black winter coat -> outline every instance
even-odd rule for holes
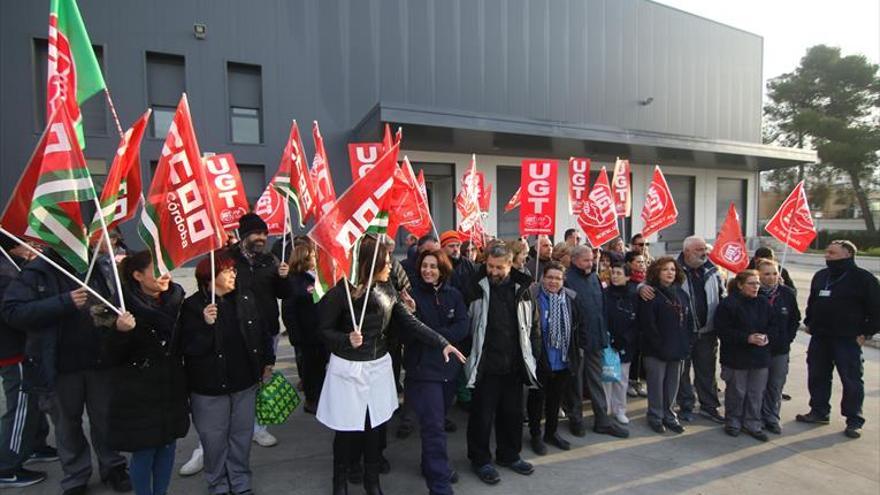
[[[734,369],[757,369],[769,367],[771,358],[771,346],[778,337],[773,308],[765,297],[759,295],[754,298],[746,297],[737,291],[723,299],[716,310],[715,317],[715,327],[721,343],[720,350],[720,361],[722,365]],[[754,333],[766,334],[770,343],[761,347],[747,342],[748,336]]]
[[[188,398],[184,366],[178,340],[177,321],[184,299],[184,292],[181,286],[173,284],[162,294],[157,302],[142,293],[139,288],[123,288],[127,308],[135,317],[136,327],[128,332],[111,331],[107,333],[105,350],[107,362],[115,366],[110,370],[111,376],[110,402],[108,415],[110,448],[128,452],[162,446],[185,436],[189,428]]]
[[[235,260],[237,273],[236,278],[236,291],[241,292],[250,292],[255,300],[265,328],[272,336],[277,335],[280,330],[278,300],[286,298],[289,294],[290,288],[289,282],[278,275],[279,260],[269,253],[258,253],[250,261],[242,254],[240,243],[230,247],[229,252]]]
[[[611,341],[611,346],[620,353],[621,362],[626,363],[631,362],[639,347],[639,330],[637,318],[638,299],[637,286],[632,283],[619,287],[611,285],[604,290],[606,315]]]
[[[585,352],[594,352],[602,350],[609,345],[609,338],[602,286],[595,272],[587,274],[573,265],[565,271],[565,287],[574,291],[577,295],[575,301],[578,307],[581,320],[582,334],[586,338],[580,343]]]
[[[4,319],[0,317],[0,360],[21,359],[24,353],[25,339],[25,332],[14,327],[6,323]],[[0,259],[0,300],[1,302],[8,286],[18,276],[19,272],[16,266],[21,267],[26,263],[24,259],[12,256],[15,266],[3,255]]]
[[[352,361],[371,361],[384,356],[388,351],[389,326],[392,322],[396,325],[402,339],[414,338],[432,348],[442,348],[449,344],[448,340],[418,320],[399,300],[398,294],[390,282],[376,283],[370,291],[369,301],[361,330],[364,342],[357,348],[353,348],[348,335],[353,331],[353,327],[344,284],[348,283],[344,277],[322,299],[319,305],[319,332],[323,341],[330,352],[344,359]],[[355,314],[359,319],[364,302],[364,295],[353,299]]]
[[[770,344],[772,356],[790,353],[790,345],[796,337],[801,321],[801,314],[799,309],[795,291],[784,285],[780,284],[772,291],[761,288],[761,295],[767,298],[774,310],[774,319],[776,326],[775,333],[777,337]]]
[[[459,258],[451,260],[453,265],[453,274],[452,279],[450,282],[452,286],[461,291],[471,283],[471,279],[477,274],[477,266],[469,259],[463,256],[459,256]]]
[[[101,353],[103,337],[106,328],[96,326],[89,311],[98,302],[90,296],[85,307],[77,309],[68,293],[80,287],[42,259],[35,259],[22,268],[22,273],[7,286],[2,307],[2,317],[8,324],[26,332],[25,357],[23,364],[23,390],[27,392],[48,392],[54,390],[56,373],[105,368]],[[110,288],[100,269],[93,272],[89,285],[108,300],[114,301]],[[50,249],[46,254],[54,261],[71,272],[76,272],[64,260]]]
[[[215,298],[218,306],[218,318],[214,325],[209,325],[204,321],[203,310],[210,302],[210,292],[200,291],[185,300],[179,322],[189,391],[203,395],[216,396],[229,394],[248,388],[232,385],[241,372],[245,373],[250,387],[260,380],[264,367],[275,363],[273,336],[263,328],[258,317],[259,309],[251,294],[237,291]],[[225,344],[223,336],[235,331],[239,331],[245,343],[244,349],[231,349]],[[234,356],[244,356],[240,360]]]
[[[804,323],[809,329],[811,335],[834,337],[856,337],[860,335],[869,337],[880,331],[880,283],[874,274],[856,266],[854,258],[850,258],[830,262],[831,266],[817,272],[812,280]],[[830,292],[829,296],[822,296],[824,289]]]
[[[678,286],[666,287],[654,287],[656,295],[652,301],[638,300],[637,319],[641,336],[641,349],[642,355],[656,358],[665,361],[673,361],[684,360],[689,356],[691,340],[695,335],[693,331],[693,315],[690,309],[689,297],[685,291]]]
[[[281,314],[291,345],[296,346],[324,346],[317,332],[318,324],[318,309],[313,297],[314,289],[316,282],[314,277],[308,272],[294,273],[289,276],[290,289],[289,296],[282,301]]]
[[[571,340],[568,347],[567,362],[570,371],[575,372],[580,365],[581,358],[580,354],[581,348],[581,342],[587,338],[585,329],[582,324],[579,306],[576,302],[577,293],[570,289],[563,287],[562,291],[567,297],[571,327]],[[536,371],[539,381],[545,379],[548,374],[552,373],[544,338],[547,330],[544,326],[544,315],[540,314],[542,310],[539,293],[541,289],[538,283],[531,285],[529,289],[538,312],[537,322],[541,339],[540,344],[540,354],[536,356]],[[541,383],[542,387],[547,383]]]
[[[461,293],[455,288],[445,283],[436,288],[428,285],[419,279],[413,285],[411,296],[416,303],[415,317],[450,342],[457,343],[466,339],[470,334],[468,314]],[[406,371],[406,380],[451,382],[456,379],[461,369],[461,363],[453,357],[446,363],[439,349],[425,344],[413,337],[413,333],[407,333],[402,340],[405,346],[404,363]]]

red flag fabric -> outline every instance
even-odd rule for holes
[[[391,148],[377,161],[376,165],[360,179],[356,181],[322,214],[308,235],[337,262],[337,267],[348,276],[351,272],[351,249],[355,243],[367,230],[387,207],[387,203],[393,183],[394,172],[397,167],[396,161],[399,143],[394,143]]]
[[[593,247],[598,247],[611,240],[620,236],[613,197],[605,167],[602,167],[597,180],[584,203],[578,218],[578,223]]]
[[[292,124],[290,134],[284,149],[278,170],[270,183],[279,191],[282,197],[288,197],[294,200],[298,210],[300,227],[311,218],[316,217],[318,200],[315,184],[308,168],[300,133],[295,119]]]
[[[749,263],[749,258],[744,238],[742,232],[738,213],[732,201],[728,210],[727,216],[720,230],[716,239],[712,250],[708,256],[711,261],[735,274],[739,273],[747,268]]]
[[[258,215],[267,225],[268,229],[268,235],[273,236],[279,236],[284,235],[286,221],[284,207],[285,198],[278,191],[271,182],[270,182],[256,203],[254,209],[254,213]]]
[[[100,201],[103,216],[108,229],[112,229],[116,226],[134,217],[143,194],[140,161],[140,146],[151,112],[149,108],[125,133],[120,141],[101,194]],[[90,227],[92,239],[96,239],[101,234],[101,224],[97,214]]]
[[[676,223],[678,212],[667,183],[663,174],[659,166],[655,166],[653,177],[647,192],[644,208],[641,213],[641,217],[644,223],[641,233],[646,237],[667,227]]]
[[[772,236],[784,244],[788,245],[799,252],[804,252],[817,235],[816,229],[811,215],[803,181],[796,186],[767,224],[765,230]]]
[[[404,157],[404,166],[396,168],[394,172],[394,179],[389,200],[388,212],[389,216],[387,233],[390,237],[395,238],[399,227],[403,226],[417,236],[424,235],[413,231],[412,226],[420,231],[425,222],[422,216],[421,201],[422,197],[408,159]]]
[[[318,218],[330,208],[336,200],[336,194],[322,138],[319,127],[318,122],[314,120],[313,129],[313,137],[315,144],[315,154],[311,171],[310,172],[316,193],[316,210]]]
[[[534,235],[553,235],[555,231],[557,178],[558,161],[546,159],[527,159],[522,161],[521,178],[521,198],[519,232],[521,236]]]
[[[250,209],[247,199],[244,185],[234,158],[232,154],[222,154],[204,158],[209,184],[215,195],[214,203],[224,231],[237,229],[239,225],[239,219],[247,213]]]
[[[520,206],[521,187],[516,190],[516,191],[506,205],[504,211],[506,213]]]
[[[628,217],[631,215],[631,192],[630,175],[631,173],[629,161],[617,159],[615,165],[611,186],[613,191],[617,216]]]
[[[480,191],[479,200],[479,205],[480,211],[484,213],[488,212],[490,206],[492,191],[492,185],[485,182],[485,178],[484,174],[480,171],[479,176]]]
[[[384,130],[382,145],[382,149],[383,153],[391,149],[394,143],[394,139],[392,136],[390,125],[387,123],[385,123]]]
[[[570,157],[568,170],[569,176],[569,208],[570,214],[577,216],[582,211],[584,203],[589,195],[589,180],[591,165],[591,160],[587,158],[582,158]]]
[[[417,179],[418,186],[427,206],[428,200],[426,182],[423,170],[420,170]]]
[[[348,143],[348,149],[350,164],[353,181],[355,181],[362,177],[368,170],[372,168],[382,153],[383,147],[383,143],[377,142],[361,142],[359,143]]]
[[[156,275],[163,275],[189,260],[222,247],[224,236],[208,183],[207,172],[201,157],[185,93],[181,99],[168,132],[141,217],[138,232],[152,253]]]

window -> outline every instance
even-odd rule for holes
[[[37,127],[36,132],[41,132],[46,126],[46,113],[47,107],[46,98],[48,66],[48,39],[34,39],[34,63],[35,95],[34,108]],[[91,97],[80,105],[80,110],[82,118],[84,132],[86,136],[107,136],[108,127],[105,95],[100,92]],[[92,45],[102,73],[104,70],[103,47]]]
[[[505,208],[509,200],[520,186],[521,176],[521,167],[502,166],[498,166],[496,170],[496,180],[497,184],[496,201],[496,211],[498,212],[497,229],[497,237],[507,240],[519,237],[519,207],[509,212],[505,213]]]
[[[266,187],[265,170],[265,166],[258,164],[250,164],[239,163],[237,164],[244,187],[245,192],[249,205],[253,208]]]
[[[660,231],[658,235],[658,240],[665,242],[667,252],[678,250],[682,248],[683,240],[694,233],[695,211],[695,188],[696,180],[694,176],[666,175],[665,177],[679,214],[675,224]]]
[[[745,234],[746,218],[746,213],[747,181],[743,179],[717,178],[717,185],[716,216],[716,231],[720,230],[725,220],[731,201],[735,204],[736,209],[740,216],[740,223],[743,234]]]
[[[157,138],[164,138],[172,121],[179,101],[185,90],[185,60],[183,56],[150,52],[146,53],[147,90],[148,104],[153,109],[151,136]]]
[[[261,123],[262,105],[261,66],[235,63],[229,62],[227,66],[230,130],[231,141],[235,143],[258,144],[262,142]]]

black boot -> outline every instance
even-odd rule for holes
[[[378,463],[368,463],[364,462],[364,487],[366,495],[383,495],[379,480],[380,464]]]
[[[348,465],[344,464],[337,464],[334,466],[333,477],[333,495],[348,495],[348,491],[347,487],[348,481]]]

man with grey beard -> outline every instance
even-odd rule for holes
[[[694,317],[694,336],[689,359],[685,360],[677,400],[680,409],[679,418],[684,421],[692,421],[694,408],[697,398],[700,404],[699,414],[712,421],[721,424],[725,422],[718,410],[720,406],[716,374],[718,355],[718,338],[713,326],[714,314],[719,302],[724,295],[724,284],[716,266],[708,258],[708,247],[705,239],[697,236],[690,236],[683,241],[683,249],[677,260],[686,275],[682,288],[690,295],[691,310]],[[646,300],[654,299],[654,290],[650,287],[643,285],[640,289],[641,297]],[[691,379],[691,366],[694,372],[693,383]]]

